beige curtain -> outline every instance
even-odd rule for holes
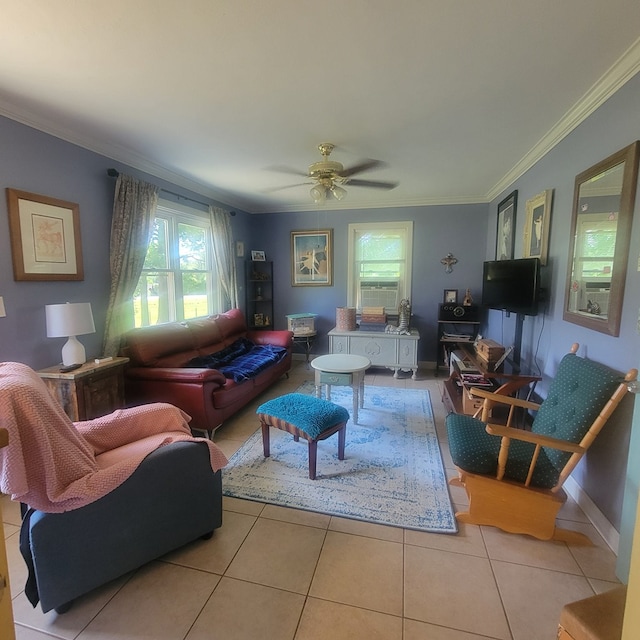
[[[134,327],[134,315],[131,300],[141,274],[145,259],[157,205],[159,188],[121,173],[116,182],[111,232],[110,253],[111,284],[109,305],[107,310],[103,349],[104,356],[118,356],[123,334]]]
[[[236,267],[235,250],[229,213],[217,207],[210,205],[209,211],[212,229],[213,245],[213,251],[217,272],[228,307],[218,311],[222,312],[238,306],[237,273]]]

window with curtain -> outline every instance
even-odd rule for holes
[[[413,221],[405,222],[386,222],[350,224],[348,228],[348,279],[347,304],[361,312],[362,307],[384,306],[387,314],[396,314],[400,300],[411,297]]]
[[[176,321],[209,315],[219,306],[221,294],[217,282],[212,254],[211,225],[207,215],[200,211],[172,203],[160,203],[157,209],[143,270],[134,294],[135,327],[154,325],[165,322]]]

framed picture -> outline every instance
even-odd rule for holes
[[[14,274],[15,281],[84,280],[78,204],[8,188],[7,195],[10,235]]]
[[[546,265],[547,259],[551,211],[553,195],[553,189],[548,189],[526,202],[526,219],[523,237],[523,257],[539,257],[541,265]]]
[[[252,262],[253,261],[266,261],[265,252],[263,251],[251,251]]]
[[[446,305],[448,303],[453,304],[457,304],[458,300],[458,291],[451,289],[444,289],[444,297],[443,301]]]
[[[496,252],[496,260],[504,260],[513,259],[514,255],[515,224],[517,201],[517,190],[515,190],[499,203],[497,215]]]
[[[292,286],[332,286],[332,229],[312,231],[291,231],[291,264]]]
[[[255,314],[254,315],[254,326],[263,326],[264,324],[264,317],[262,313],[257,313]]]

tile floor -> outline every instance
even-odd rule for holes
[[[199,541],[172,553],[76,601],[67,615],[43,614],[30,606],[22,591],[26,573],[18,548],[19,508],[5,497],[1,498],[17,640],[74,639],[223,640],[378,640],[553,640],[562,604],[615,587],[615,556],[571,500],[562,510],[563,525],[586,532],[596,544],[592,547],[578,547],[503,533],[493,528],[461,525],[458,535],[433,534],[364,523],[341,518],[226,498],[223,525],[209,541]],[[394,379],[389,371],[373,370],[366,378],[366,385],[429,388],[446,468],[453,474],[446,442],[440,380],[422,372],[418,380]],[[255,403],[221,428],[214,439],[230,456],[256,428]],[[304,380],[313,378],[304,363],[296,363],[290,375],[267,393],[269,397],[292,391]],[[454,505],[463,506],[467,499],[462,489],[451,488]]]

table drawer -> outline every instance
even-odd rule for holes
[[[337,385],[352,385],[352,374],[348,373],[340,373],[324,372],[320,372],[320,384]]]

